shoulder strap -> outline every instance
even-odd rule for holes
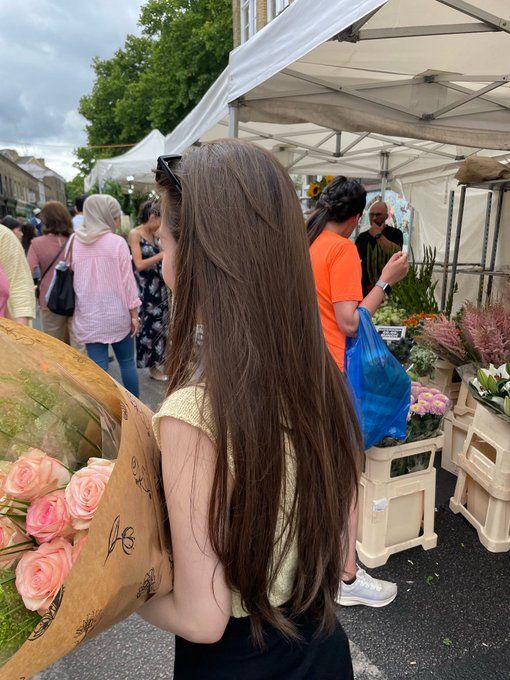
[[[74,233],[70,238],[68,244],[67,242],[68,248],[65,256],[66,262],[69,268],[72,269],[72,252],[74,243],[75,235]]]
[[[65,248],[68,242],[66,241],[61,247],[51,262],[47,267],[42,274],[40,278],[41,283],[43,279],[53,265],[57,260],[60,255]]]

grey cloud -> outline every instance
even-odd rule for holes
[[[93,56],[108,57],[123,44],[127,33],[139,33],[137,22],[142,0],[9,0],[0,3],[0,80],[3,84],[0,99],[0,144],[44,142],[78,145],[84,142],[83,121],[76,112],[80,96],[90,91],[93,81],[92,60]]]

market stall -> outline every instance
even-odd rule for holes
[[[114,181],[120,184],[123,188],[135,190],[140,193],[144,193],[152,188],[154,181],[153,171],[157,157],[164,152],[164,137],[159,130],[152,130],[145,138],[124,154],[110,158],[98,160],[91,172],[85,179],[84,185],[85,191],[90,191],[95,184],[101,189],[106,181]]]
[[[369,565],[383,564],[391,553],[415,545],[434,547],[434,452],[443,445],[453,450],[459,465],[473,438],[473,424],[488,420],[472,414],[487,407],[467,401],[468,380],[462,384],[455,367],[468,363],[477,367],[510,359],[510,322],[506,308],[484,304],[474,326],[491,329],[498,339],[478,334],[472,323],[478,311],[469,303],[456,320],[448,317],[468,299],[483,302],[483,291],[497,290],[510,264],[504,193],[492,197],[496,209],[488,216],[487,186],[458,189],[454,176],[461,162],[477,153],[506,163],[510,157],[510,90],[506,56],[510,47],[510,25],[504,0],[467,3],[460,0],[375,1],[330,3],[326,0],[295,0],[279,17],[230,55],[230,65],[200,103],[165,140],[165,153],[180,154],[191,144],[229,135],[249,140],[272,150],[291,173],[325,175],[343,174],[381,180],[382,194],[388,185],[399,188],[415,209],[412,246],[423,262],[414,264],[407,280],[395,288],[392,302],[383,307],[377,324],[402,329],[400,339],[388,343],[392,352],[414,379],[408,434],[404,440],[380,443],[368,450],[362,480],[359,552]],[[494,515],[510,518],[510,498],[499,490],[492,503],[493,484],[470,469],[472,475],[452,501],[452,510],[477,518],[479,535],[493,535]],[[444,411],[463,419],[464,436],[451,442]],[[490,439],[478,450],[481,467],[491,467]],[[508,409],[508,400],[483,388],[480,399],[496,399]],[[508,549],[506,541],[489,539],[483,544],[490,549]],[[495,342],[502,350],[490,357],[485,350]],[[499,441],[497,465],[500,472],[504,455]],[[510,441],[510,424],[503,420],[503,432]],[[500,524],[497,531],[510,534],[510,526]],[[446,276],[438,277],[438,264],[443,264]],[[449,312],[440,316],[438,303]],[[454,300],[455,281],[461,288]]]

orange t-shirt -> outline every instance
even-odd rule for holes
[[[325,338],[328,348],[340,369],[343,370],[346,344],[346,337],[338,325],[334,310],[334,302],[353,301],[359,302],[363,299],[362,292],[362,273],[360,257],[353,241],[325,229],[316,239],[310,247],[310,254],[316,289],[321,320]]]

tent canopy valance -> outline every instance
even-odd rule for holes
[[[423,165],[441,167],[483,149],[510,150],[510,92],[507,56],[510,52],[510,22],[504,16],[509,9],[505,0],[479,0],[471,4],[460,0],[364,1],[295,0],[281,15],[231,54],[228,68],[195,108],[165,140],[167,153],[179,153],[196,141],[222,137],[239,130],[239,135],[285,154],[292,171],[332,175],[341,165],[347,173],[370,177],[375,174],[420,171]]]
[[[152,131],[136,145],[124,154],[111,158],[98,160],[91,172],[85,179],[84,185],[87,192],[96,184],[101,188],[104,182],[110,180],[118,182],[123,187],[131,186],[145,190],[154,183],[154,175],[152,171],[155,167],[157,157],[164,153],[164,135],[157,129]]]

